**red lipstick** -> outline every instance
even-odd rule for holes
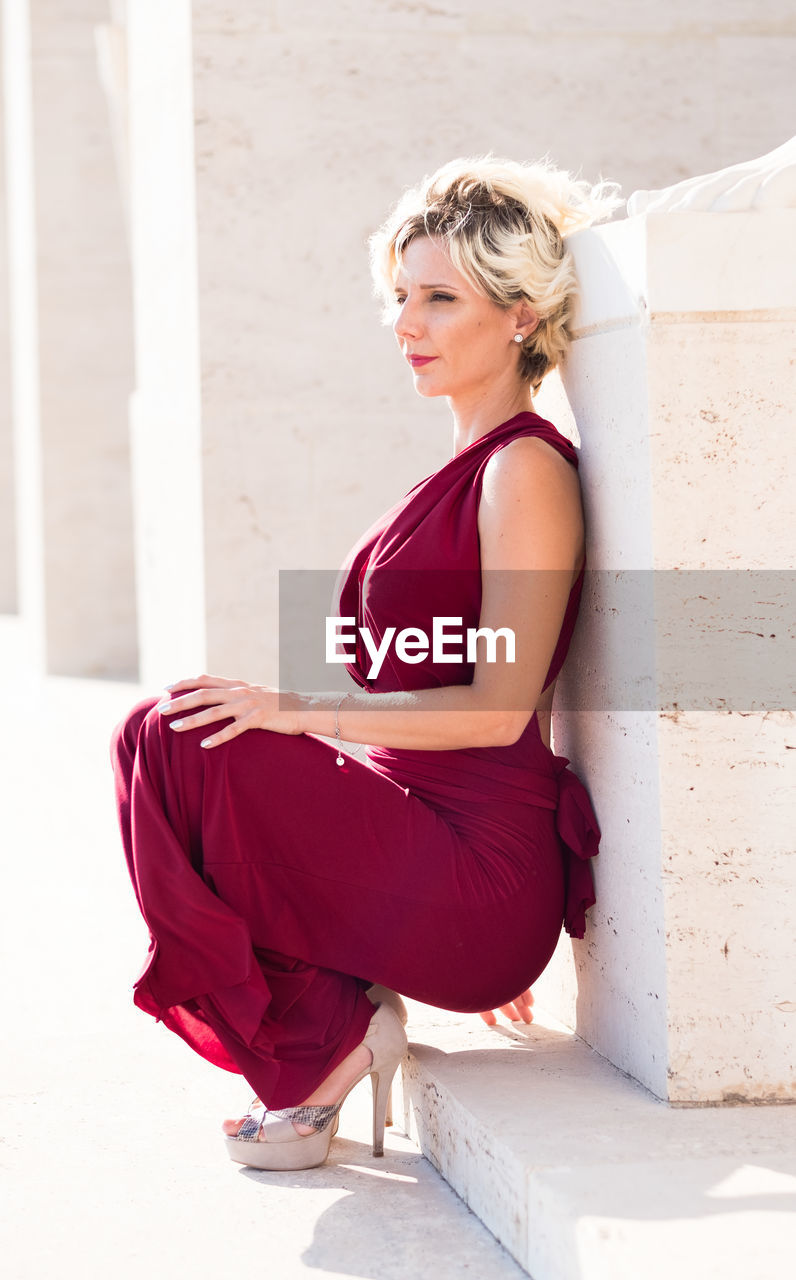
[[[411,355],[407,357],[412,367],[417,368],[429,363],[436,359],[436,357],[427,357],[416,355]]]

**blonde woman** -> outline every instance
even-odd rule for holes
[[[374,276],[390,313],[398,347],[419,395],[446,397],[454,420],[451,458],[398,501],[352,548],[340,573],[338,615],[357,620],[348,668],[359,690],[326,694],[289,692],[222,677],[200,676],[172,685],[163,701],[137,706],[114,734],[119,821],[131,875],[153,942],[134,1000],[214,1064],[241,1073],[259,1096],[248,1115],[223,1126],[232,1159],[266,1169],[310,1168],[326,1159],[343,1099],[369,1073],[374,1091],[374,1155],[381,1152],[390,1085],[407,1045],[396,991],[438,1007],[492,1016],[497,1007],[528,1020],[529,987],[548,964],[562,926],[580,937],[593,895],[588,859],[598,851],[599,828],[582,782],[549,749],[553,691],[575,624],[585,568],[585,536],[575,448],[533,409],[532,394],[565,352],[576,282],[565,235],[611,213],[618,200],[604,184],[594,189],[545,163],[523,164],[490,158],[453,161],[405,195],[371,243]],[[452,617],[473,640],[457,664],[437,641]],[[340,740],[369,744],[362,760],[340,753]],[[376,675],[364,639],[383,654]]]

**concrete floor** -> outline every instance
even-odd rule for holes
[[[146,952],[147,936],[127,881],[115,823],[106,743],[112,726],[140,693],[134,685],[66,679],[37,680],[26,675],[18,627],[4,618],[0,633],[4,733],[0,744],[3,829],[3,890],[0,903],[2,962],[2,1144],[0,1148],[0,1265],[7,1280],[71,1277],[162,1280],[180,1275],[217,1280],[237,1274],[283,1280],[312,1275],[339,1277],[516,1280],[525,1274],[400,1131],[388,1131],[385,1159],[373,1159],[369,1145],[369,1083],[365,1080],[347,1101],[328,1165],[304,1173],[281,1175],[249,1171],[228,1161],[218,1129],[223,1116],[241,1114],[251,1092],[241,1079],[214,1069],[131,1004],[130,989]],[[401,1121],[400,1093],[396,1089],[396,1123]]]

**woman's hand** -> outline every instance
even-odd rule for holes
[[[233,722],[202,740],[201,747],[212,748],[229,741],[250,729],[265,729],[291,735],[303,733],[298,716],[299,699],[295,694],[248,682],[201,674],[195,678],[181,680],[167,687],[168,696],[159,703],[157,709],[168,716],[191,711],[196,713],[170,721],[170,728],[176,732],[182,732],[232,718]]]
[[[511,1021],[521,1021],[527,1024],[533,1023],[533,1015],[531,1007],[535,1001],[529,988],[516,997],[513,1002],[500,1007],[500,1012]],[[482,1011],[479,1015],[489,1027],[496,1025],[497,1021],[494,1011]]]

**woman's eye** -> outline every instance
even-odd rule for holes
[[[447,293],[435,292],[430,295],[430,301],[450,302],[454,302],[455,298]],[[406,295],[397,294],[394,299],[395,305],[399,307],[405,303],[406,299]]]

